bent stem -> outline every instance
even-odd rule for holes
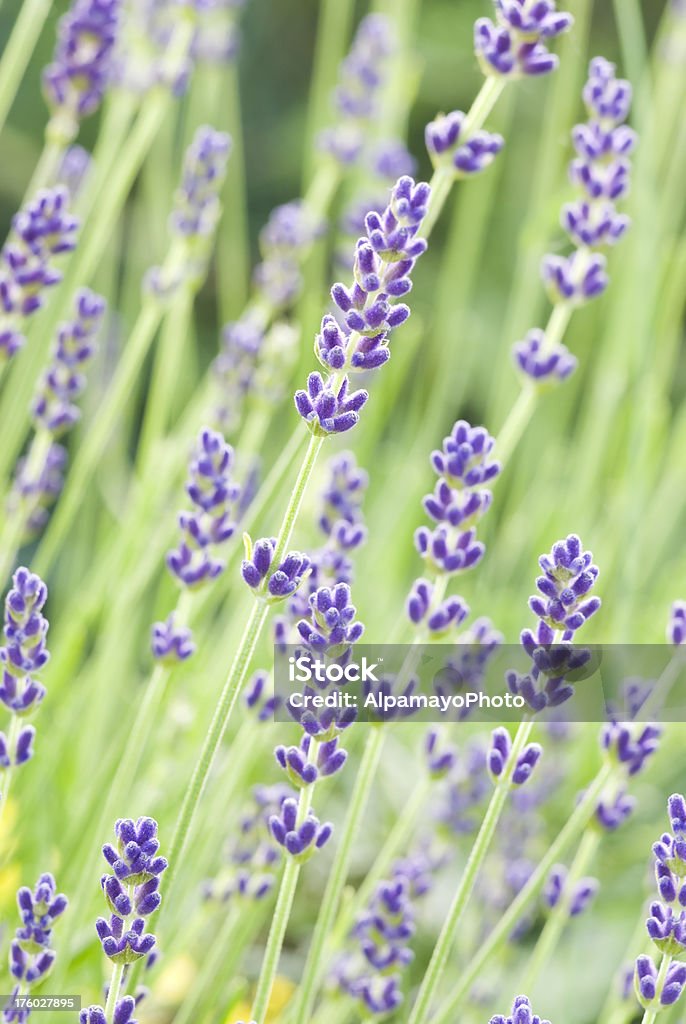
[[[599,830],[587,828],[583,836],[575,857],[570,867],[565,886],[565,890],[556,906],[552,910],[539,936],[529,960],[520,984],[522,990],[530,994],[550,956],[556,948],[564,928],[570,920],[570,900],[574,887],[587,869],[596,854],[600,840]]]
[[[314,1002],[321,979],[327,948],[327,940],[330,935],[339,910],[341,898],[348,875],[352,850],[370,795],[383,746],[385,731],[382,726],[372,726],[363,753],[340,842],[331,867],[311,941],[308,956],[301,980],[294,1018],[297,1024],[303,1024],[311,1019]]]
[[[501,917],[498,923],[482,943],[478,951],[456,980],[451,995],[438,1010],[432,1024],[449,1024],[457,1018],[458,1011],[480,973],[491,957],[496,956],[506,943],[513,929],[528,906],[541,890],[551,869],[571,844],[585,828],[595,811],[599,797],[613,773],[612,765],[605,765],[594,778],[560,832],[541,859],[529,880]]]
[[[497,830],[497,826],[511,787],[511,778],[519,756],[530,734],[533,723],[525,718],[519,725],[512,744],[507,770],[497,782],[453,900],[435,947],[428,967],[409,1017],[409,1024],[423,1024],[428,1018],[433,1000],[454,942],[461,919],[473,890],[476,879]]]

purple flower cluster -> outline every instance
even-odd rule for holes
[[[138,1001],[132,996],[125,996],[117,1001],[111,1021],[108,1021],[104,1010],[101,1006],[95,1005],[82,1009],[79,1014],[79,1024],[139,1024],[133,1016]]]
[[[446,167],[452,168],[456,178],[469,176],[479,173],[488,167],[503,148],[504,140],[501,135],[490,133],[484,130],[470,131],[467,116],[461,111],[454,111],[447,115],[440,115],[427,125],[425,132],[426,147],[435,168]]]
[[[631,164],[628,158],[636,143],[635,133],[624,124],[631,105],[631,86],[627,81],[616,79],[614,65],[599,57],[592,60],[589,67],[589,77],[583,93],[589,116],[589,122],[575,126],[572,135],[576,156],[570,165],[570,177],[582,194],[580,199],[563,207],[562,225],[576,248],[570,257],[546,256],[542,264],[542,276],[553,303],[582,304],[600,295],[608,285],[605,256],[594,249],[616,244],[622,238],[629,226],[629,218],[617,212],[615,203],[626,195],[629,189]]]
[[[474,32],[475,51],[484,75],[508,78],[545,75],[558,67],[558,58],[547,49],[549,41],[568,30],[574,21],[570,13],[556,10],[555,0],[494,0],[496,20],[481,18],[475,23]]]
[[[298,801],[289,797],[282,802],[279,812],[272,815],[269,820],[270,831],[276,842],[297,862],[303,863],[326,844],[331,836],[334,827],[329,823],[321,824],[312,810],[302,812]]]
[[[662,730],[659,726],[650,723],[644,726],[615,721],[604,724],[601,733],[601,746],[609,760],[613,763],[623,767],[629,777],[642,771],[646,762],[657,750]]]
[[[86,379],[83,372],[95,353],[97,335],[101,326],[106,306],[105,300],[88,289],[82,289],[76,294],[74,319],[59,328],[50,363],[39,383],[32,407],[33,423],[57,437],[73,427],[80,417],[79,409],[74,403],[86,387]]]
[[[282,803],[291,796],[288,787],[278,786],[256,786],[252,789],[250,805],[240,816],[237,829],[231,833],[225,852],[224,864],[215,878],[203,884],[203,894],[206,899],[222,903],[238,899],[258,902],[272,891],[276,880],[276,873],[281,856],[280,848],[274,843],[269,827],[269,819],[280,810]]]
[[[549,909],[553,909],[563,902],[567,914],[571,917],[579,916],[589,907],[598,891],[599,884],[597,879],[590,877],[581,878],[570,887],[569,882],[569,874],[564,865],[557,864],[553,867],[546,881],[542,895],[544,903]]]
[[[96,929],[104,953],[115,964],[129,964],[148,954],[155,944],[155,936],[145,932],[145,919],[157,910],[161,901],[159,890],[160,877],[167,867],[167,861],[159,855],[158,827],[153,818],[141,817],[135,822],[131,819],[119,819],[115,824],[116,845],[104,844],[102,853],[113,873],[102,875],[101,886],[111,914],[109,919],[99,918],[96,923]]]
[[[274,557],[277,543],[275,538],[264,538],[252,543],[247,535],[244,535],[246,550],[246,557],[242,563],[241,571],[244,582],[252,589],[255,596],[270,603],[281,601],[295,593],[310,568],[309,557],[299,552],[289,552],[278,564],[274,564]]]
[[[247,312],[240,320],[228,323],[223,329],[220,352],[214,361],[212,369],[220,396],[216,412],[216,418],[224,432],[234,429],[239,425],[245,399],[253,388],[258,365],[258,360],[264,347],[265,334],[262,324]]]
[[[334,94],[334,103],[337,113],[336,126],[325,130],[319,136],[319,147],[343,165],[355,164],[362,153],[369,124],[378,113],[381,90],[384,85],[388,72],[389,59],[396,48],[391,22],[381,14],[370,14],[360,22],[350,51],[341,66],[338,85]]]
[[[69,212],[69,195],[65,187],[59,186],[52,189],[41,190],[13,219],[11,233],[0,254],[0,360],[8,360],[24,345],[25,340],[22,330],[23,321],[43,306],[45,290],[59,283],[63,277],[50,258],[71,251],[75,248],[78,222]]]
[[[496,477],[500,470],[500,464],[491,457],[495,441],[483,427],[472,427],[464,421],[457,421],[449,436],[444,439],[443,448],[432,453],[432,465],[439,478],[433,493],[424,497],[424,508],[436,525],[432,528],[422,526],[415,533],[415,546],[429,569],[440,577],[451,576],[472,569],[484,555],[484,545],[476,539],[476,526],[491,505],[492,494],[486,485]],[[415,626],[424,628],[435,638],[444,636],[461,625],[469,612],[465,603],[457,596],[443,597],[441,588],[423,577],[414,582],[407,603],[408,616]]]
[[[540,1018],[540,1015],[534,1014],[529,998],[523,995],[519,995],[514,999],[511,1015],[507,1016],[499,1014],[492,1017],[489,1024],[550,1024],[550,1021]]]
[[[566,677],[569,672],[584,665],[588,661],[589,651],[576,650],[570,645],[576,633],[600,607],[600,599],[590,595],[600,570],[592,563],[592,554],[583,550],[579,536],[570,535],[554,545],[549,555],[542,555],[538,562],[544,574],[536,579],[539,594],[530,597],[529,606],[538,619],[536,630],[524,629],[521,635],[521,643],[532,663],[531,671],[523,675],[515,671],[508,671],[506,679],[511,694],[523,697],[532,712],[562,704],[572,696],[573,688]]]
[[[686,602],[682,601],[675,601],[672,606],[670,617],[667,628],[667,639],[669,643],[675,646],[680,646],[686,643]]]
[[[11,493],[8,500],[8,514],[20,516],[23,521],[24,539],[29,539],[40,532],[46,523],[50,508],[62,491],[68,456],[66,448],[60,444],[52,443],[40,461],[40,465],[34,466],[30,448],[28,454],[18,459]]]
[[[537,743],[529,743],[518,755],[515,763],[511,766],[512,741],[508,730],[504,727],[497,727],[492,733],[488,761],[488,766],[492,777],[496,782],[502,778],[508,779],[513,785],[518,786],[522,785],[530,779],[531,775],[543,752],[541,745]]]
[[[184,282],[197,289],[205,276],[211,243],[221,214],[221,204],[219,195],[226,173],[227,162],[231,151],[231,138],[225,133],[219,132],[208,126],[198,128],[185,154],[180,185],[175,195],[173,211],[170,216],[170,231],[181,257],[169,258],[162,267],[151,268],[146,278],[146,284],[152,293],[160,297],[168,297]]]
[[[48,103],[54,113],[58,114],[69,138],[76,134],[78,120],[95,112],[99,108],[111,78],[113,67],[113,58],[121,21],[122,5],[121,0],[74,0],[70,11],[59,20],[58,39],[52,63],[43,72],[43,88]]]
[[[392,330],[409,318],[409,308],[396,300],[408,293],[411,287],[410,275],[418,257],[426,250],[426,243],[416,235],[426,212],[430,191],[428,185],[401,177],[392,190],[390,202],[383,213],[368,213],[366,220],[366,236],[358,240],[353,270],[354,282],[350,289],[339,283],[332,288],[332,297],[343,319],[342,325],[331,315],[324,316],[314,348],[319,360],[330,374],[325,380],[318,371],[309,375],[307,389],[295,392],[296,409],[316,436],[345,432],[354,427],[368,395],[366,391],[350,392],[347,372],[358,372],[381,367],[390,357],[388,345]]]
[[[487,770],[488,762],[488,751],[480,740],[476,740],[464,747],[446,777],[436,814],[441,830],[452,836],[460,836],[474,833],[478,828],[481,818],[481,810],[491,791]]]
[[[436,679],[433,690],[440,696],[447,696],[466,691],[478,692],[483,689],[487,669],[503,640],[502,634],[498,632],[488,618],[482,617],[473,622],[472,626],[454,636],[454,647],[444,667]],[[469,716],[472,710],[468,705],[457,710],[457,717],[461,720]]]
[[[302,286],[300,268],[302,261],[316,239],[323,234],[325,225],[301,199],[275,207],[259,237],[262,260],[255,269],[254,281],[263,299],[278,311],[292,304],[300,293]]]
[[[686,951],[686,887],[683,880],[686,873],[686,801],[682,795],[673,793],[668,802],[668,814],[672,831],[663,834],[653,846],[657,887],[660,899],[650,905],[650,916],[646,922],[648,935],[659,952],[671,958],[683,956]],[[637,998],[645,1010],[655,1012],[663,1007],[673,1005],[680,997],[686,985],[686,964],[677,961],[669,965],[663,978],[650,955],[641,955],[636,960],[634,982]]]
[[[0,664],[2,672],[0,687],[0,700],[14,718],[8,735],[0,731],[0,770],[22,765],[33,756],[34,726],[21,723],[23,719],[37,708],[44,698],[46,690],[36,677],[47,663],[49,656],[46,646],[48,623],[42,613],[47,596],[47,588],[40,578],[22,566],[14,574],[12,588],[5,599],[4,632],[5,644],[0,649]]]
[[[20,993],[25,996],[30,994],[31,989],[45,978],[52,968],[57,955],[51,947],[53,926],[68,907],[67,897],[57,893],[54,877],[46,872],[39,877],[33,892],[27,887],[20,888],[17,893],[17,903],[22,924],[17,929],[10,945],[9,958],[9,969],[15,985],[11,998],[16,998]],[[4,1021],[25,1020],[28,1016],[28,1011],[6,1009],[3,1015]]]

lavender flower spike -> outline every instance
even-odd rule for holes
[[[298,817],[298,803],[295,799],[289,798],[283,801],[279,814],[272,815],[269,820],[269,827],[276,842],[285,849],[289,855],[299,862],[304,862],[327,843],[333,831],[331,823],[321,824],[311,810],[300,821]]]
[[[10,973],[16,985],[11,997],[30,995],[32,988],[44,980],[52,968],[57,955],[51,947],[53,927],[67,908],[68,902],[65,896],[56,892],[55,878],[47,873],[40,876],[33,891],[27,887],[20,888],[17,894],[17,902],[22,924],[16,931],[10,946],[9,957]],[[20,1015],[25,1011],[6,1008],[2,1019],[7,1021],[27,1019]]]
[[[13,218],[11,233],[0,254],[0,361],[8,360],[24,345],[25,339],[22,330],[24,321],[42,307],[45,290],[59,283],[63,277],[50,258],[74,250],[79,222],[69,214],[69,194],[63,186],[42,190]]]
[[[306,555],[299,552],[289,552],[278,566],[273,566],[276,539],[260,539],[253,544],[248,535],[244,534],[246,557],[242,564],[241,572],[245,582],[257,596],[270,603],[282,600],[295,592],[310,568],[310,562]]]
[[[520,995],[515,998],[513,1005],[511,1016],[496,1015],[491,1018],[490,1024],[550,1024],[550,1021],[543,1019],[538,1015],[533,1012],[529,999],[525,995]]]
[[[9,737],[0,731],[0,770],[23,764],[32,757],[35,728],[31,725],[21,725],[21,720],[39,706],[47,691],[36,677],[47,663],[49,656],[45,643],[49,624],[42,614],[47,595],[47,588],[41,579],[22,566],[14,573],[13,586],[6,597],[4,627],[5,645],[0,648],[0,664],[2,668],[2,680],[0,684],[0,700],[14,717],[14,727],[10,729]]]
[[[117,1001],[111,1024],[138,1024],[133,1016],[136,1006],[136,1000],[131,996],[126,996]],[[81,1009],[79,1016],[79,1024],[110,1024],[107,1020],[104,1009],[97,1005],[91,1005],[90,1007]]]
[[[558,58],[547,50],[547,44],[549,40],[568,30],[574,22],[570,13],[556,11],[554,0],[532,3],[527,0],[494,0],[496,19],[482,18],[475,23],[474,38],[476,56],[485,75],[507,78],[544,75],[554,70],[558,67]]]
[[[427,125],[425,132],[426,146],[434,168],[451,167],[456,178],[470,176],[479,173],[488,167],[503,148],[504,142],[502,136],[482,130],[469,134],[464,133],[466,116],[462,111],[454,111],[447,115],[440,115]]]

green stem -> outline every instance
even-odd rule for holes
[[[119,994],[123,978],[124,968],[124,964],[114,964],[107,999],[105,1010],[105,1017],[108,1024],[112,1024]]]
[[[267,1015],[273,986],[277,971],[286,930],[290,916],[302,862],[287,853],[286,863],[281,879],[277,901],[270,929],[252,1006],[251,1019],[256,1024],[263,1024]],[[304,821],[311,807],[316,782],[301,789],[298,804],[297,825]],[[313,740],[308,756],[309,760],[315,760],[319,744]]]
[[[367,740],[355,783],[341,837],[323,895],[299,989],[294,1018],[297,1024],[304,1024],[311,1019],[316,993],[321,980],[327,949],[327,941],[336,920],[344,887],[348,876],[352,851],[370,795],[381,755],[385,733],[382,727],[373,726]]]
[[[15,564],[18,552],[26,535],[28,521],[37,506],[36,494],[33,501],[15,494],[16,508],[11,509],[3,524],[0,539],[0,587],[4,585]],[[53,443],[53,437],[49,431],[42,428],[36,431],[27,456],[22,477],[27,482],[37,482],[42,472],[50,449]]]
[[[520,392],[497,436],[498,457],[502,464],[507,464],[518,444],[532,416],[538,402],[539,393],[533,385],[527,383]],[[561,342],[568,326],[573,310],[568,304],[560,303],[553,307],[546,329],[542,346],[542,351],[549,349]]]
[[[7,742],[7,749],[11,764],[6,768],[0,770],[0,825],[1,825],[5,808],[7,804],[14,772],[14,761],[16,749],[16,742],[19,735],[20,728],[20,724],[18,716],[12,715],[8,729]]]
[[[600,840],[600,834],[597,828],[587,828],[583,836],[565,882],[565,890],[556,906],[552,910],[539,936],[520,982],[520,987],[523,992],[531,993],[543,969],[556,948],[564,929],[570,918],[570,901],[575,886],[585,872],[595,856]]]
[[[0,133],[1,133],[20,84],[31,59],[34,49],[52,5],[52,0],[24,0],[16,19],[12,33],[4,49],[0,63]]]
[[[552,867],[560,859],[571,844],[585,828],[595,811],[598,800],[613,771],[612,766],[606,765],[597,773],[562,829],[541,859],[529,880],[501,917],[498,923],[481,945],[477,953],[457,977],[450,996],[439,1008],[433,1020],[433,1024],[447,1024],[459,1018],[459,1011],[480,973],[492,957],[496,956],[507,941],[514,927],[528,906],[541,890]]]
[[[50,570],[59,552],[60,546],[80,509],[83,495],[100,462],[101,457],[110,438],[119,416],[125,408],[162,317],[162,310],[158,302],[150,297],[144,304],[97,415],[91,423],[71,469],[66,485],[54,514],[35,555],[34,564],[40,575],[46,575]]]
[[[461,879],[435,947],[410,1015],[408,1024],[424,1024],[430,1014],[434,997],[456,937],[458,928],[472,892],[478,874],[497,831],[497,826],[510,790],[512,774],[520,754],[532,729],[532,721],[523,720],[518,728],[513,741],[506,771],[497,783],[468,859]]]

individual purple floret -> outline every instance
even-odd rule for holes
[[[578,361],[562,342],[547,344],[544,331],[532,328],[527,334],[524,340],[513,345],[513,358],[519,371],[538,386],[559,383],[568,377],[575,371]]]
[[[370,14],[360,22],[350,51],[341,65],[338,85],[334,94],[334,102],[337,112],[336,126],[323,130],[318,139],[319,147],[343,165],[355,164],[362,153],[369,124],[377,114],[381,91],[388,73],[389,58],[396,47],[392,23],[381,14]]]
[[[543,752],[542,747],[537,743],[529,743],[518,755],[514,765],[510,767],[512,744],[510,735],[506,727],[497,727],[492,733],[488,761],[489,769],[494,780],[507,779],[514,785],[521,785],[528,781]]]
[[[547,46],[549,41],[569,29],[574,21],[570,13],[556,11],[555,0],[539,0],[533,3],[528,0],[494,0],[496,17],[495,22],[488,18],[478,18],[474,28],[474,40],[476,56],[485,75],[509,78],[543,75],[556,69],[559,62],[557,57],[548,50]]]
[[[632,723],[608,722],[603,727],[601,733],[601,746],[613,763],[622,765],[630,776],[639,773],[658,748],[662,730],[659,726],[650,724],[638,727]]]
[[[224,569],[225,563],[216,557],[215,550],[227,541],[235,532],[235,506],[241,490],[232,478],[234,453],[221,434],[206,428],[201,431],[190,465],[186,489],[194,507],[193,511],[183,512],[179,515],[181,538],[178,547],[168,554],[167,563],[170,570],[183,586],[194,589],[217,577]]]
[[[668,642],[676,646],[686,643],[686,602],[682,601],[675,601],[672,606],[670,617],[667,628],[667,638]]]
[[[70,140],[76,133],[78,120],[95,112],[99,108],[110,80],[113,68],[113,56],[121,19],[122,0],[74,0],[70,11],[60,19],[58,27],[58,40],[52,63],[43,72],[43,88],[48,103],[53,111],[53,116]]]
[[[36,312],[43,304],[45,290],[59,283],[63,277],[50,258],[71,251],[75,248],[78,222],[69,212],[69,194],[63,186],[42,190],[13,218],[11,233],[0,254],[0,359],[9,359],[23,346],[25,339],[22,332],[23,320]]]
[[[56,952],[51,948],[52,928],[68,907],[66,896],[57,893],[54,877],[47,873],[40,876],[33,891],[27,887],[20,888],[17,894],[17,902],[22,924],[16,931],[9,950],[9,967],[12,978],[18,984],[12,995],[30,995],[33,987],[43,981],[52,968],[56,958]],[[29,1016],[21,1017],[22,1011],[5,1009],[3,1021],[24,1020]]]
[[[314,372],[309,375],[307,391],[299,390],[295,392],[295,404],[300,415],[306,422],[312,433],[321,437],[336,433],[343,433],[353,428],[359,420],[359,411],[368,399],[368,391],[360,390],[349,393],[349,380],[345,376],[331,388],[329,380],[325,382],[320,373]]]
[[[299,552],[288,552],[277,566],[273,566],[274,556],[276,548],[276,539],[260,539],[253,544],[245,534],[246,556],[242,563],[241,571],[244,582],[251,588],[256,595],[269,602],[279,601],[291,595],[296,591],[311,566],[307,556]]]
[[[499,1014],[492,1017],[489,1024],[550,1024],[550,1021],[540,1018],[540,1016],[534,1013],[528,997],[520,995],[514,999],[511,1016],[506,1016]]]
[[[174,613],[170,613],[165,622],[158,622],[153,625],[151,631],[151,650],[155,660],[171,665],[187,660],[195,653],[196,648],[190,628],[176,625]]]
[[[635,974],[635,989],[638,1000],[646,1010],[659,1008],[661,1006],[673,1006],[680,997],[686,985],[686,964],[677,961],[670,964],[667,971],[659,993],[658,992],[658,970],[652,958],[646,955],[641,955],[636,959]]]
[[[283,801],[279,813],[271,816],[269,820],[269,826],[274,839],[297,861],[304,862],[325,845],[331,836],[333,829],[330,823],[320,824],[319,820],[310,809],[300,820],[298,813],[298,801],[290,798]]]
[[[105,300],[88,289],[82,289],[76,294],[74,320],[64,324],[59,328],[50,364],[41,379],[32,406],[32,415],[35,425],[44,429],[56,437],[70,429],[79,419],[80,411],[74,403],[84,390],[87,381],[83,372],[95,353],[97,335],[100,329],[106,306]]]
[[[2,678],[0,682],[0,700],[14,717],[15,726],[10,728],[8,736],[0,731],[0,770],[23,764],[32,757],[35,728],[31,725],[21,724],[23,717],[37,708],[45,696],[45,687],[36,678],[50,658],[45,644],[49,625],[42,612],[47,596],[47,588],[40,578],[22,566],[13,575],[13,586],[5,599],[4,633],[5,643],[0,649],[0,664],[2,668]]]
[[[112,1021],[108,1022],[104,1011],[99,1005],[93,1005],[80,1011],[79,1018],[79,1024],[138,1024],[133,1015],[136,1008],[136,1000],[131,996],[125,996],[117,1002],[114,1011]]]
[[[553,909],[564,899],[566,913],[571,917],[579,916],[588,908],[596,895],[599,887],[597,879],[591,877],[579,879],[569,892],[568,877],[568,870],[562,865],[558,864],[552,868],[544,886],[542,895],[544,903],[549,909]]]
[[[466,115],[461,111],[454,111],[447,115],[440,115],[427,125],[425,132],[426,146],[434,167],[451,167],[457,177],[472,175],[485,170],[493,161],[504,146],[504,139],[499,135],[482,130],[473,133],[465,132]]]

